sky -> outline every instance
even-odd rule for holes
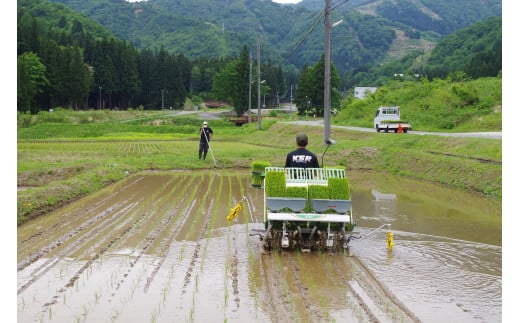
[[[273,2],[280,3],[286,3],[284,4],[291,3],[298,3],[302,1],[300,0],[272,0]]]
[[[273,2],[280,3],[286,3],[284,4],[291,3],[297,3],[303,1],[301,0],[272,0]],[[139,2],[144,0],[126,0],[129,2]]]

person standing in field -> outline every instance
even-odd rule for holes
[[[212,129],[209,126],[207,121],[203,121],[203,125],[199,130],[200,139],[199,146],[198,157],[199,155],[199,161],[202,157],[205,161],[209,146],[209,142],[213,133]]]
[[[288,153],[286,159],[285,167],[311,168],[319,168],[318,158],[315,154],[306,149],[308,142],[308,136],[304,133],[301,132],[296,135],[296,141],[297,149],[294,150]]]

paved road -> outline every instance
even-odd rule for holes
[[[457,133],[434,132],[414,131],[410,131],[406,134],[423,135],[431,135],[451,137],[466,137],[485,138],[489,139],[502,140],[502,132],[479,132]],[[331,128],[340,128],[359,131],[372,132],[376,132],[376,130],[372,128],[368,128],[345,126],[331,125]],[[313,126],[323,126],[323,120],[319,120],[315,121],[311,120],[305,121],[292,121],[288,122],[297,124]]]
[[[423,135],[432,135],[450,137],[466,137],[485,138],[489,139],[502,140],[502,132],[476,132],[458,133],[436,132],[410,131],[406,134]],[[221,118],[222,111],[215,112],[211,111],[206,112],[202,111],[176,111],[171,115],[180,115],[198,113],[202,119],[211,120],[217,120]],[[299,120],[295,121],[289,121],[286,123],[291,123],[304,125],[315,126],[323,126],[323,120]],[[331,125],[331,128],[340,128],[359,131],[370,132],[376,132],[375,128],[368,128],[345,126]]]

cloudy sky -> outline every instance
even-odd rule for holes
[[[297,3],[301,1],[302,0],[272,0],[273,2],[282,3]]]
[[[273,2],[282,3],[297,3],[301,1],[302,0],[272,0]],[[129,2],[137,2],[144,1],[146,0],[126,0]]]

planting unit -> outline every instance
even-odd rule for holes
[[[344,169],[324,168],[298,168],[266,167],[264,183],[264,215],[265,231],[259,233],[264,251],[275,249],[297,249],[305,251],[323,250],[342,251],[349,251],[349,244],[354,226],[349,184]]]

